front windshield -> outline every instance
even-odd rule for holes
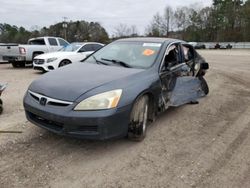
[[[153,64],[160,49],[161,45],[161,43],[140,42],[136,42],[118,41],[119,42],[114,42],[104,47],[88,58],[83,62],[99,63],[107,65],[115,65],[122,66],[126,65],[126,67],[133,68],[144,68],[144,69],[149,67]]]
[[[69,52],[73,52],[79,49],[82,45],[83,44],[76,43],[72,43],[60,49],[59,51]]]

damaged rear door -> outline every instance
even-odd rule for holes
[[[178,106],[192,102],[196,102],[200,98],[208,94],[208,87],[206,82],[203,77],[208,69],[208,65],[205,61],[195,50],[192,46],[187,44],[183,44],[179,42],[180,43],[174,43],[167,47],[163,60],[160,67],[160,75],[162,91],[162,99],[164,103],[166,109],[170,106]]]

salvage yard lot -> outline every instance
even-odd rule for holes
[[[18,134],[0,134],[0,187],[140,187],[250,187],[250,50],[204,50],[199,52],[210,64],[210,69],[206,77],[210,90],[209,95],[201,100],[199,105],[187,105],[176,108],[172,108],[163,113],[149,128],[147,137],[143,142],[137,143],[129,141],[125,139],[106,141],[105,142],[80,140],[58,136],[33,125],[26,121],[22,104],[22,99],[28,85],[42,74],[29,68],[19,69],[13,69],[10,64],[0,64],[0,82],[8,82],[8,88],[3,94],[2,98],[4,102],[4,111],[0,118],[0,130],[23,131]]]

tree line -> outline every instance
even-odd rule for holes
[[[77,41],[96,41],[100,42],[105,43],[109,41],[109,37],[108,34],[104,28],[97,22],[75,21],[76,22],[71,21],[69,22],[62,22],[49,26],[48,28],[46,27],[39,29],[36,27],[34,27],[33,31],[29,31],[22,27],[13,26],[5,23],[3,24],[0,23],[0,42],[3,43],[26,43],[28,40],[30,38],[42,36],[55,36],[64,38],[70,42]]]
[[[194,8],[191,6],[182,6],[175,8],[170,6],[166,6],[163,14],[157,13],[153,16],[152,20],[145,30],[144,36],[159,37],[170,37],[182,39],[188,41],[194,41],[219,42],[230,41],[236,42],[245,41],[250,41],[250,0],[213,0],[213,4],[211,6],[200,8]],[[108,34],[104,27],[99,22],[74,21],[62,22],[46,27],[39,29],[35,27],[30,32],[23,27],[19,27],[4,23],[0,25],[0,43],[26,43],[29,38],[41,36],[58,36],[66,39],[70,42],[77,41],[96,41],[106,43],[116,38],[131,37],[139,36],[138,31],[135,25],[130,26],[121,23],[114,28],[114,33],[110,39]]]
[[[236,42],[243,41],[250,41],[250,0],[213,0],[212,6],[206,7],[199,9],[191,7],[184,6],[178,7],[174,10],[171,6],[167,6],[164,11],[163,15],[158,14],[160,13],[155,14],[152,20],[147,29],[146,34],[148,36],[169,37],[173,37],[183,39],[189,41],[201,41],[214,42],[218,41],[222,42],[227,41],[232,41]]]

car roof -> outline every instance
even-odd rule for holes
[[[104,44],[96,42],[72,42],[71,44],[79,45],[92,44],[97,44],[104,45]]]
[[[168,42],[166,43],[179,42],[185,42],[183,41],[178,39],[168,38],[152,37],[138,37],[134,38],[129,38],[119,39],[116,41],[120,41],[135,42],[146,42],[161,43]]]

